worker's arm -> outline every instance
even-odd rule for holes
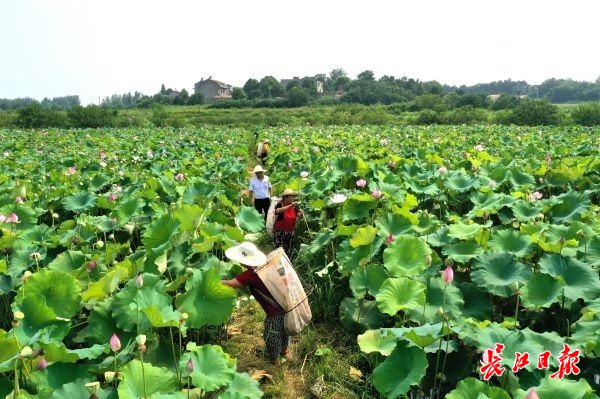
[[[237,279],[233,278],[234,279],[226,280],[221,280],[221,283],[224,285],[234,288],[241,288],[242,286],[242,285]]]

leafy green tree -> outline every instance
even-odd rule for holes
[[[272,76],[266,76],[261,79],[260,84],[259,83],[262,98],[269,98],[282,97],[284,94],[284,90],[279,81]]]
[[[200,93],[195,93],[191,95],[190,95],[187,101],[187,105],[199,105],[204,103],[204,98],[202,94]]]
[[[299,87],[293,87],[288,94],[288,103],[290,107],[299,107],[308,104],[310,97],[306,90]]]
[[[413,105],[410,110],[421,110],[428,109],[438,111],[438,112],[445,111],[447,107],[442,96],[435,94],[425,94],[416,97]]]
[[[249,100],[253,100],[261,97],[261,88],[260,84],[257,79],[252,79],[252,78],[247,80],[243,87],[244,92],[246,93]]]
[[[539,100],[524,100],[516,108],[512,110],[510,121],[515,124],[520,125],[527,125],[531,126],[544,125],[559,125],[559,108],[556,106],[545,101]]]
[[[595,126],[600,125],[600,103],[589,103],[578,105],[574,110],[573,108],[571,115],[574,122],[580,125],[587,126]]]
[[[182,90],[173,100],[173,104],[176,105],[186,105],[189,99],[189,94],[186,89],[182,89]]]
[[[508,94],[501,94],[496,100],[491,102],[491,109],[496,110],[513,109],[519,105],[519,100],[516,96]]]
[[[235,87],[232,91],[232,98],[235,100],[244,100],[248,98],[247,94],[246,93],[243,88]]]
[[[79,106],[67,110],[67,116],[72,126],[76,127],[85,128],[110,127],[115,125],[115,119],[117,115],[117,110],[107,108],[94,105],[89,105],[85,107]]]

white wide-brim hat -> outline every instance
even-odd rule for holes
[[[250,242],[244,242],[236,246],[229,248],[225,251],[225,256],[231,260],[235,261],[243,265],[255,267],[264,265],[267,261],[266,255],[257,248],[256,245]]]
[[[261,167],[263,166],[258,165],[256,166],[255,167],[253,171],[254,173],[261,172],[266,172],[266,170]]]

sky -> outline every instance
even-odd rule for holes
[[[509,79],[538,84],[549,78],[595,81],[600,75],[599,25],[600,2],[596,0],[348,0],[168,0],[0,0],[0,98],[48,98],[79,94],[82,104],[96,103],[106,96],[138,91],[150,95],[159,92],[161,85],[177,90],[185,89],[192,94],[195,82],[211,77],[235,86],[242,86],[248,78],[260,79],[268,74],[278,79],[326,74],[341,67],[351,79],[364,70],[372,70],[377,78],[384,75],[410,78],[452,85],[467,85]]]

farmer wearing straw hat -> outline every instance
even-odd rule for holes
[[[273,232],[275,247],[283,247],[284,250],[289,258],[291,258],[294,241],[296,220],[303,217],[303,212],[295,202],[294,202],[298,194],[290,189],[285,189],[282,195],[282,199],[275,207],[275,211],[276,219],[273,226]]]
[[[259,250],[253,243],[248,242],[244,242],[236,246],[229,248],[225,252],[226,257],[241,264],[246,270],[233,279],[227,280],[222,280],[222,284],[235,288],[247,287],[266,313],[263,336],[270,361],[275,365],[279,365],[279,356],[286,357],[289,340],[289,336],[286,331],[284,325],[284,317],[285,313],[281,306],[278,304],[254,270],[254,268],[264,265],[267,261],[266,255]]]
[[[252,177],[250,181],[249,194],[250,200],[258,212],[263,214],[266,222],[268,211],[270,204],[271,191],[272,187],[268,176],[264,175],[266,171],[260,165],[256,165],[254,169],[255,176]]]
[[[262,159],[264,160],[268,155],[270,151],[270,142],[268,139],[264,139],[261,143],[259,143],[257,151],[257,156]]]

